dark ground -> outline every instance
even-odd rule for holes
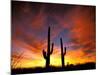
[[[43,68],[39,67],[35,68],[22,68],[12,69],[11,72],[12,75],[19,74],[23,74],[34,73],[38,73],[49,72],[53,72],[64,71],[68,71],[81,70],[85,70],[96,69],[96,64],[94,63],[85,63],[87,64],[82,64],[72,65],[68,65],[65,67],[64,68],[60,67],[51,66],[48,68]]]

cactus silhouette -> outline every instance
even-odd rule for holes
[[[47,48],[47,53],[44,49],[43,51],[43,55],[46,61],[46,67],[49,67],[50,61],[50,55],[52,54],[53,50],[54,43],[52,43],[52,47],[50,47],[50,43],[51,45],[50,40],[50,26],[48,29],[48,39],[47,43],[48,41]],[[51,48],[51,49],[50,50],[50,48]]]
[[[62,38],[60,38],[61,48],[61,55],[62,67],[65,67],[64,58],[65,53],[66,55],[66,48],[65,46],[63,50],[63,43]]]

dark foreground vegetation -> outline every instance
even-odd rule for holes
[[[83,70],[96,69],[96,64],[94,63],[87,63],[85,64],[81,64],[73,65],[71,64],[64,67],[59,67],[51,66],[48,68],[36,67],[38,68],[21,68],[13,69],[11,70],[11,74],[15,74],[13,75],[17,74],[21,74],[34,73],[39,73],[48,72],[52,72],[65,71],[70,71],[79,70]]]

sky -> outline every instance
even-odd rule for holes
[[[30,2],[12,1],[12,3],[11,8],[12,6],[11,13],[11,24],[12,31],[11,29],[12,34],[12,38],[11,39],[12,43],[11,52],[11,64],[12,68],[22,68],[41,67],[45,67],[45,60],[42,53],[43,49],[47,50],[47,40],[48,28],[50,25],[51,31],[51,42],[54,43],[54,48],[53,52],[50,57],[50,65],[57,66],[61,66],[61,53],[60,38],[62,37],[64,47],[68,48],[67,49],[65,57],[65,65],[67,65],[67,63],[72,64],[81,64],[89,62],[96,62],[96,45],[95,47],[96,41],[96,19],[95,6],[74,5],[62,4],[44,3]]]

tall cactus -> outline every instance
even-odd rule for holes
[[[54,44],[52,42],[52,46],[50,50],[50,26],[48,29],[48,42],[47,49],[47,53],[44,49],[43,51],[43,55],[46,61],[46,67],[49,67],[50,61],[50,55],[52,54],[53,50],[53,48]]]
[[[60,38],[61,48],[61,55],[62,67],[65,67],[64,58],[65,53],[66,55],[66,48],[65,46],[63,50],[63,43],[62,38]]]

